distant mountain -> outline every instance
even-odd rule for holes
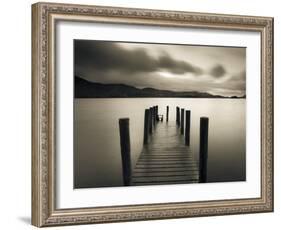
[[[228,98],[230,97],[225,97],[218,95],[213,95],[208,93],[193,91],[188,91],[180,92],[165,90],[160,90],[152,88],[145,88],[141,89],[131,86],[123,84],[106,84],[91,82],[77,76],[75,78],[75,98],[115,98],[138,97],[168,97],[191,98]],[[239,97],[234,97],[237,98]]]

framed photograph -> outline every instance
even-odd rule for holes
[[[32,132],[32,224],[39,227],[47,226],[145,220],[265,212],[273,211],[273,18],[265,17],[182,12],[46,3],[37,3],[32,6]]]

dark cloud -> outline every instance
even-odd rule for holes
[[[105,42],[82,40],[75,40],[75,67],[79,66],[80,67],[82,66],[87,68],[89,66],[97,70],[119,70],[125,72],[137,72],[141,71],[146,72],[155,71],[155,64],[149,61],[150,57],[143,49],[138,49],[133,52],[125,50],[120,47],[115,43],[109,42]]]
[[[213,67],[210,71],[210,75],[212,75],[214,77],[219,78],[224,76],[226,72],[225,68],[221,65],[217,65]]]
[[[116,43],[108,42],[97,41],[79,40],[75,40],[75,69],[81,69],[81,68],[98,70],[105,71],[115,70],[116,71],[126,73],[138,73],[153,72],[161,70],[177,74],[192,73],[197,74],[197,75],[202,73],[202,70],[198,67],[194,66],[189,63],[185,61],[180,61],[172,58],[168,53],[162,54],[159,58],[155,58],[149,55],[145,49],[141,48],[130,50],[123,48]]]
[[[196,67],[187,62],[183,61],[179,61],[172,58],[169,55],[165,54],[167,55],[160,56],[158,60],[157,61],[158,67],[167,70],[172,73],[178,74],[191,73],[198,74],[196,75],[202,74],[203,71],[198,67]]]

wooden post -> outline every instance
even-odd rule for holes
[[[179,108],[177,105],[176,110],[176,124],[179,126],[180,115]]]
[[[121,155],[122,161],[123,177],[123,181],[125,186],[126,186],[130,185],[131,175],[131,165],[130,146],[130,142],[129,123],[129,118],[122,118],[120,119],[119,120],[119,129],[120,137]]]
[[[160,121],[158,119],[158,104],[156,107],[156,121]]]
[[[185,145],[189,146],[190,144],[190,114],[191,116],[190,110],[186,110],[185,129]]]
[[[154,126],[154,107],[151,107],[151,111],[152,125],[152,129]]]
[[[166,122],[168,122],[169,118],[169,106],[166,106]]]
[[[208,150],[208,134],[209,118],[205,117],[201,117],[200,120],[200,147],[199,166],[199,182],[202,183],[206,183],[207,181],[207,168]]]
[[[154,119],[154,110],[152,106],[151,109],[151,115],[152,127],[153,129]]]
[[[152,134],[153,126],[153,110],[151,106],[150,108],[149,111],[150,109],[149,123],[149,133]]]
[[[178,124],[178,107],[176,107],[176,124]]]
[[[149,109],[145,109],[144,124],[144,138],[143,143],[146,144],[148,143],[149,127]]]
[[[155,129],[156,123],[156,106],[153,106],[153,125]]]
[[[151,107],[153,108],[153,126],[155,126],[155,116],[156,118],[155,114],[156,116],[155,110],[155,106]]]
[[[184,111],[185,111],[182,107],[181,112],[181,122],[180,120],[181,133],[183,136],[184,132]]]

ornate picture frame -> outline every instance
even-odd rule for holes
[[[95,6],[49,3],[37,3],[32,6],[32,224],[39,227],[76,224],[103,223],[129,221],[207,216],[267,212],[273,212],[273,18],[266,17],[231,15],[153,10],[145,9],[135,9]],[[56,117],[56,94],[57,94],[55,69],[57,65],[55,58],[56,49],[55,34],[56,23],[61,21],[74,22],[92,22],[128,25],[156,26],[170,28],[188,28],[231,31],[254,31],[260,34],[261,61],[260,70],[261,78],[256,80],[261,82],[260,105],[260,154],[260,183],[260,196],[253,198],[211,200],[207,201],[171,202],[148,204],[114,205],[99,207],[80,207],[60,209],[56,208],[56,185],[57,181],[56,174],[56,150],[57,146],[56,139],[57,128]]]

